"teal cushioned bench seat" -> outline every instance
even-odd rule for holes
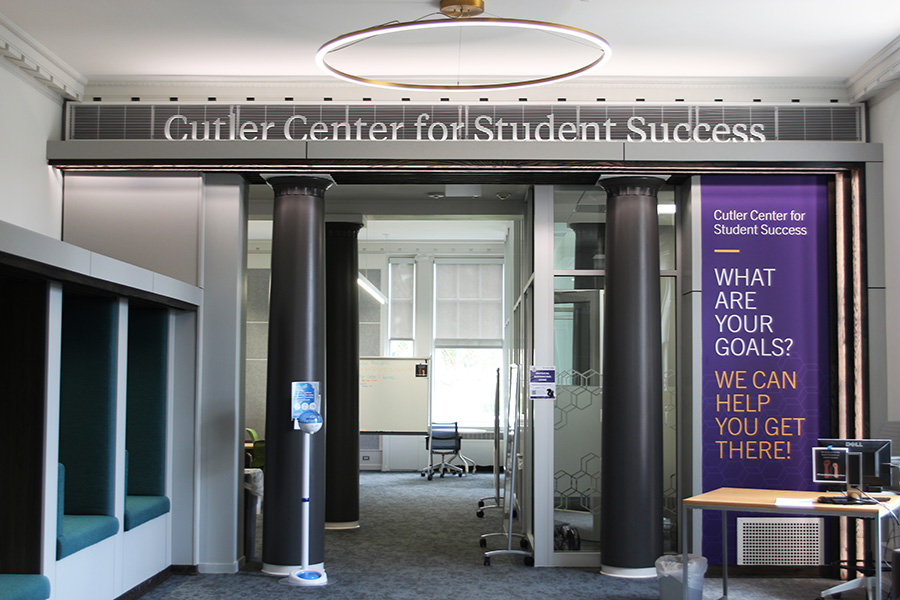
[[[61,559],[91,545],[118,534],[119,523],[116,517],[101,515],[71,515],[65,514],[62,519],[63,525],[62,530],[57,537],[57,560]]]
[[[35,574],[0,574],[0,599],[5,600],[46,600],[50,595],[50,586],[49,579],[43,575]]]
[[[104,515],[87,515],[65,514],[66,499],[65,488],[65,467],[60,463],[58,467],[57,514],[57,561],[80,550],[118,533],[119,522],[116,517]],[[0,595],[0,600],[4,600]]]
[[[169,512],[170,508],[170,502],[168,498],[164,496],[148,496],[128,495],[125,499],[125,504],[124,527],[126,531],[130,530],[144,523]]]

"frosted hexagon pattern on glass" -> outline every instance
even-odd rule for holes
[[[569,420],[569,415],[574,411],[586,411],[595,407],[599,409],[602,398],[602,386],[586,385],[591,381],[600,381],[600,374],[592,369],[582,374],[571,369],[557,374],[557,392],[554,413],[554,426],[557,431],[566,426]]]
[[[600,503],[591,501],[599,496],[600,484],[600,473],[601,461],[599,455],[590,453],[580,458],[580,469],[572,473],[559,469],[555,474],[556,508],[570,510],[579,510],[599,514],[600,508]]]

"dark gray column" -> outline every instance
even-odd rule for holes
[[[655,560],[663,553],[662,422],[661,328],[660,305],[658,220],[656,192],[664,181],[652,177],[621,177],[600,181],[607,192],[606,287],[603,382],[601,555],[602,573],[624,576],[655,576]]]
[[[327,343],[327,360],[326,379],[328,387],[328,396],[325,403],[326,460],[326,501],[325,520],[327,529],[346,529],[359,527],[359,318],[358,251],[357,235],[362,225],[361,218],[355,222],[338,221],[326,223],[326,299],[328,308],[326,321]]]
[[[568,224],[575,234],[575,243],[574,266],[576,270],[600,270],[604,268],[605,236],[606,223],[599,221],[600,213],[576,213]],[[598,385],[600,365],[591,363],[594,356],[592,345],[593,332],[591,330],[591,307],[589,302],[575,302],[573,308],[573,369],[582,375],[583,385],[592,386]],[[597,290],[602,288],[599,276],[576,276],[574,281],[575,289],[582,290]],[[586,376],[592,370],[598,374],[594,376]]]
[[[568,225],[576,234],[575,247],[575,268],[585,270],[603,270],[605,262],[605,238],[606,222],[599,222],[599,215],[590,217],[590,220],[570,221]],[[576,281],[589,278],[579,276]]]
[[[263,539],[263,570],[270,573],[288,573],[301,567],[301,537],[308,533],[310,566],[324,563],[324,510],[325,436],[320,432],[311,436],[310,451],[311,474],[309,532],[301,531],[301,504],[302,432],[294,429],[291,417],[291,383],[297,381],[319,382],[321,397],[325,396],[325,255],[324,194],[333,181],[324,176],[285,176],[269,177],[268,182],[275,190],[272,251],[266,413],[266,443]]]

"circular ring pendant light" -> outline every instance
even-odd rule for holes
[[[337,78],[354,83],[382,88],[422,91],[477,91],[513,89],[562,82],[585,74],[598,68],[611,57],[611,48],[604,39],[588,31],[568,26],[540,21],[498,18],[472,18],[483,13],[484,0],[441,0],[441,13],[451,18],[395,23],[373,27],[342,35],[324,44],[318,51],[315,58],[319,67]],[[359,42],[403,32],[451,28],[499,28],[537,31],[565,37],[596,47],[600,54],[597,59],[572,70],[541,77],[489,83],[473,84],[422,84],[369,78],[338,69],[328,63],[327,58],[329,54]]]

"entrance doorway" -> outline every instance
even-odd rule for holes
[[[458,393],[467,400],[468,408],[454,414],[453,390],[461,380],[471,383],[476,379],[454,369],[470,366],[480,375],[509,363],[523,361],[525,336],[517,332],[511,316],[522,287],[523,259],[533,243],[515,230],[524,231],[531,187],[527,185],[461,186],[481,194],[448,197],[445,184],[337,185],[326,194],[326,213],[363,215],[367,224],[358,234],[360,274],[378,290],[376,294],[360,291],[360,354],[364,356],[433,356],[434,400],[442,420],[460,420],[460,427],[489,429],[494,389],[493,380],[480,382],[485,398],[473,398],[472,390]],[[604,289],[603,233],[595,233],[588,263],[578,260],[573,215],[600,226],[604,223],[605,193],[595,186],[552,187],[554,223],[554,301],[553,342],[559,389],[553,418],[554,528],[560,534],[555,552],[599,553],[603,311]],[[667,548],[676,548],[677,512],[675,316],[677,295],[675,189],[666,187],[660,194],[661,283],[663,312],[665,448],[665,527]],[[251,186],[248,277],[247,424],[264,423],[267,273],[272,192],[265,186]],[[364,435],[361,446],[366,455],[362,470],[417,471],[428,461],[425,446],[419,436]],[[467,288],[453,297],[441,296],[436,274],[444,266],[463,267],[469,278],[456,276],[456,284]],[[465,441],[463,451],[479,465],[491,466],[492,441],[476,435]],[[499,328],[485,306],[497,298],[472,282],[494,283],[497,276],[503,279]],[[450,335],[441,324],[441,310],[453,310],[458,330]],[[565,532],[576,532],[578,543],[566,542]],[[465,333],[459,333],[459,315],[463,315]]]

